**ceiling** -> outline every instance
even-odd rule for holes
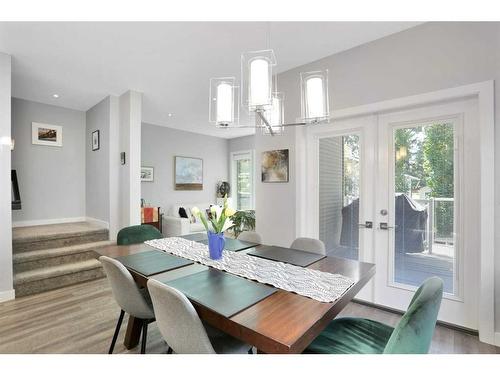
[[[208,123],[208,90],[210,77],[231,76],[240,77],[240,52],[267,48],[269,41],[278,59],[277,71],[282,72],[321,58],[415,26],[416,22],[210,22],[86,23],[54,22],[40,23],[0,22],[0,50],[13,56],[12,92],[14,97],[85,111],[110,94],[119,95],[130,89],[143,92],[143,122],[226,138],[236,137],[252,133],[252,129],[221,130]],[[53,94],[59,94],[59,99],[53,98]]]

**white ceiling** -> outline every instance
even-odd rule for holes
[[[86,111],[109,94],[119,95],[130,89],[143,92],[143,122],[227,138],[237,137],[251,133],[252,129],[238,130],[221,130],[208,123],[208,90],[210,77],[231,76],[240,77],[240,52],[267,48],[268,35],[278,61],[278,73],[321,58],[415,26],[416,22],[234,22],[177,22],[147,23],[12,23],[0,22],[0,50],[13,56],[12,92],[14,97]],[[53,93],[60,94],[59,100],[52,97]]]

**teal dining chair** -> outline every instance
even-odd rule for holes
[[[128,245],[140,243],[144,242],[148,240],[163,238],[162,234],[154,227],[150,225],[144,224],[146,225],[137,225],[124,228],[119,231],[117,237],[117,245]]]
[[[341,318],[333,320],[327,327],[306,349],[303,353],[332,354],[424,354],[428,353],[435,327],[443,293],[443,281],[437,277],[431,277],[423,282],[413,297],[407,310],[395,328],[369,319],[357,318]]]

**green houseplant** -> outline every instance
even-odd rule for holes
[[[243,210],[241,211],[237,211],[231,218],[234,225],[231,228],[234,234],[236,239],[243,231],[249,231],[255,229],[255,210]]]

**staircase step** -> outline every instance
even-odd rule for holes
[[[82,261],[43,268],[16,273],[14,277],[14,286],[17,297],[34,294],[49,290],[55,289],[74,284],[104,277],[104,273],[100,263],[96,258]]]
[[[81,261],[90,259],[94,259],[98,257],[98,255],[95,251],[96,249],[115,243],[112,241],[107,241],[102,241],[63,247],[50,249],[45,249],[21,252],[13,254],[14,272],[17,273],[41,268],[54,266]]]
[[[81,244],[94,242],[105,241],[109,239],[109,230],[92,222],[80,222],[78,223],[73,223],[46,225],[29,227],[13,228],[13,252],[16,253],[46,249],[61,248]]]

